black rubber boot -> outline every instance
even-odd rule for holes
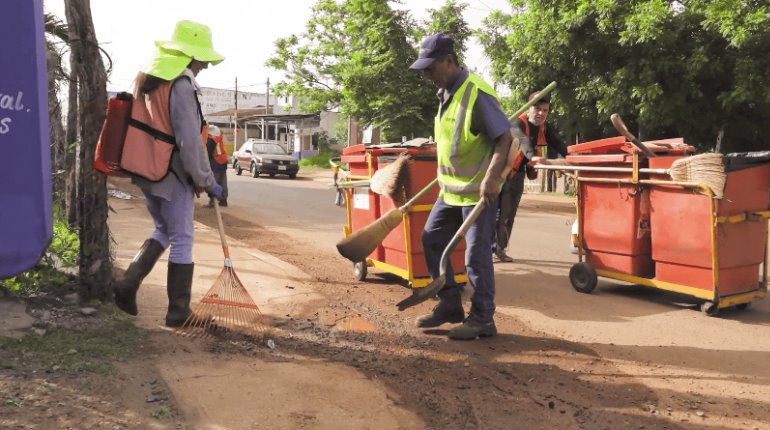
[[[450,339],[457,340],[473,340],[478,338],[491,337],[496,336],[497,330],[494,321],[483,323],[476,321],[472,316],[468,316],[462,325],[454,328],[449,331],[448,336]]]
[[[130,264],[123,277],[115,282],[114,286],[115,302],[118,308],[131,315],[137,315],[138,311],[136,301],[136,295],[139,287],[144,278],[149,274],[160,257],[163,253],[164,249],[160,243],[153,239],[147,239],[142,246]]]
[[[168,266],[167,285],[167,292],[169,301],[166,319],[166,326],[171,327],[181,327],[190,314],[191,291],[193,278],[194,264],[179,264],[170,262]]]
[[[462,304],[459,288],[455,285],[451,286],[445,287],[438,293],[439,299],[439,303],[433,309],[432,313],[417,318],[416,322],[416,326],[420,328],[430,328],[437,327],[446,323],[458,323],[463,322],[465,315]]]

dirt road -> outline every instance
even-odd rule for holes
[[[291,226],[277,226],[279,217],[258,222],[232,198],[225,219],[236,269],[264,312],[273,318],[275,328],[265,337],[226,342],[176,337],[158,326],[165,307],[165,270],[156,268],[140,291],[140,316],[136,322],[151,334],[136,356],[122,363],[116,376],[79,398],[98,412],[101,418],[65,428],[311,429],[663,429],[770,429],[769,311],[767,302],[758,303],[745,313],[728,313],[718,318],[705,317],[682,298],[637,287],[602,285],[590,296],[573,292],[564,277],[574,257],[567,253],[564,231],[569,231],[569,217],[524,211],[517,219],[517,232],[522,232],[520,246],[511,248],[515,264],[496,264],[498,292],[498,338],[462,343],[447,341],[445,328],[424,332],[413,328],[414,317],[431,309],[431,303],[399,313],[393,305],[408,293],[393,277],[373,277],[367,284],[353,281],[349,262],[336,255],[323,239]],[[222,266],[212,212],[197,208],[196,219],[201,223],[196,236],[196,288],[206,290]],[[140,202],[111,200],[118,213],[110,222],[118,243],[117,264],[126,264],[143,237],[139,232],[148,227]],[[148,396],[162,397],[169,413],[158,416],[157,403],[148,402]],[[298,180],[293,186],[315,190],[325,184]]]

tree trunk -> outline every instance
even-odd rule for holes
[[[66,182],[64,159],[66,148],[64,130],[62,123],[62,110],[57,96],[58,92],[58,86],[55,73],[48,73],[48,107],[49,117],[53,180],[52,184],[53,192],[53,201],[55,206],[63,207]],[[48,69],[51,70],[58,65],[58,53],[49,51],[48,54]]]
[[[66,172],[75,173],[77,169],[76,162],[76,145],[78,130],[78,122],[77,118],[78,110],[78,90],[77,69],[74,56],[70,56],[70,79],[68,82],[68,103],[67,126],[66,136],[65,140],[67,148],[65,162]],[[77,175],[71,173],[66,180],[66,197],[67,217],[69,224],[74,226],[78,223],[77,208]]]
[[[111,296],[112,270],[107,219],[108,213],[106,187],[106,178],[92,168],[96,144],[105,116],[107,100],[106,89],[106,74],[94,30],[90,7],[90,0],[65,0],[65,12],[70,31],[71,54],[79,84],[79,122],[80,138],[78,188],[78,204],[80,239],[79,267],[80,285],[80,298],[87,301],[93,299],[106,300]]]

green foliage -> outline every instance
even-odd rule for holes
[[[318,167],[328,169],[331,167],[329,161],[331,158],[339,156],[338,152],[333,150],[328,149],[321,151],[317,154],[313,156],[305,158],[299,161],[300,166],[305,167]]]
[[[34,268],[9,279],[0,280],[0,285],[13,292],[29,292],[51,287],[61,287],[69,280],[69,276],[62,272],[61,269],[78,267],[79,249],[79,234],[69,226],[63,216],[55,212],[55,219],[53,227],[53,238],[40,260]]]
[[[335,137],[330,137],[326,131],[322,131],[317,134],[317,140],[319,152],[330,151],[330,146],[337,145],[337,141]]]
[[[25,371],[36,371],[57,372],[73,375],[83,372],[89,372],[105,375],[111,373],[114,361],[120,361],[133,352],[143,333],[115,307],[105,305],[98,308],[99,322],[87,324],[76,329],[58,329],[43,336],[27,336],[19,339],[7,338],[0,338],[0,368],[10,368]]]
[[[432,119],[435,112],[435,89],[417,72],[407,69],[417,56],[417,47],[423,26],[418,26],[407,12],[393,10],[387,0],[319,0],[304,33],[280,39],[275,43],[276,51],[267,62],[268,66],[286,73],[289,79],[276,85],[275,90],[279,95],[292,94],[302,99],[300,109],[312,111],[339,109],[344,115],[355,117],[360,123],[382,128],[386,136],[426,136],[432,134]],[[460,16],[463,6],[458,6],[454,0],[449,0],[446,6],[434,11],[435,21],[431,23],[432,29],[449,31],[458,37],[458,47],[464,47],[469,31]]]
[[[342,144],[343,146],[347,146],[349,129],[348,118],[341,118],[341,120],[336,123],[334,127],[334,138],[338,144]]]
[[[699,0],[689,1],[647,0],[513,0],[514,14],[496,13],[486,19],[480,38],[487,54],[491,57],[495,76],[510,86],[514,96],[513,104],[521,103],[527,93],[553,80],[559,83],[554,95],[552,122],[567,136],[579,133],[584,140],[616,134],[608,120],[611,113],[619,113],[630,127],[644,138],[683,137],[690,143],[705,149],[712,148],[720,129],[724,128],[726,151],[770,148],[770,88],[770,6],[765,2],[738,0]]]
[[[168,407],[164,406],[161,406],[158,410],[151,413],[150,416],[156,419],[158,419],[162,418],[167,415],[170,411]]]

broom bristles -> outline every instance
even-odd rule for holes
[[[386,213],[371,224],[355,232],[343,239],[336,245],[339,253],[346,258],[354,262],[358,262],[365,261],[367,257],[371,254],[390,232],[400,224],[403,218],[402,212],[395,207]]]
[[[404,193],[403,191],[406,180],[407,169],[406,168],[409,157],[408,153],[401,153],[394,162],[383,168],[376,171],[371,179],[370,186],[372,191],[380,195],[388,196],[395,200],[403,201]]]
[[[723,155],[719,153],[706,153],[678,159],[674,162],[669,170],[669,174],[674,181],[689,182],[700,183],[710,188],[715,198],[720,199],[723,197],[726,183],[726,176],[723,159]]]
[[[192,309],[191,314],[179,330],[183,334],[189,336],[203,336],[217,334],[225,334],[235,331],[246,333],[265,332],[271,327],[243,285],[232,267],[225,266],[211,288]]]

